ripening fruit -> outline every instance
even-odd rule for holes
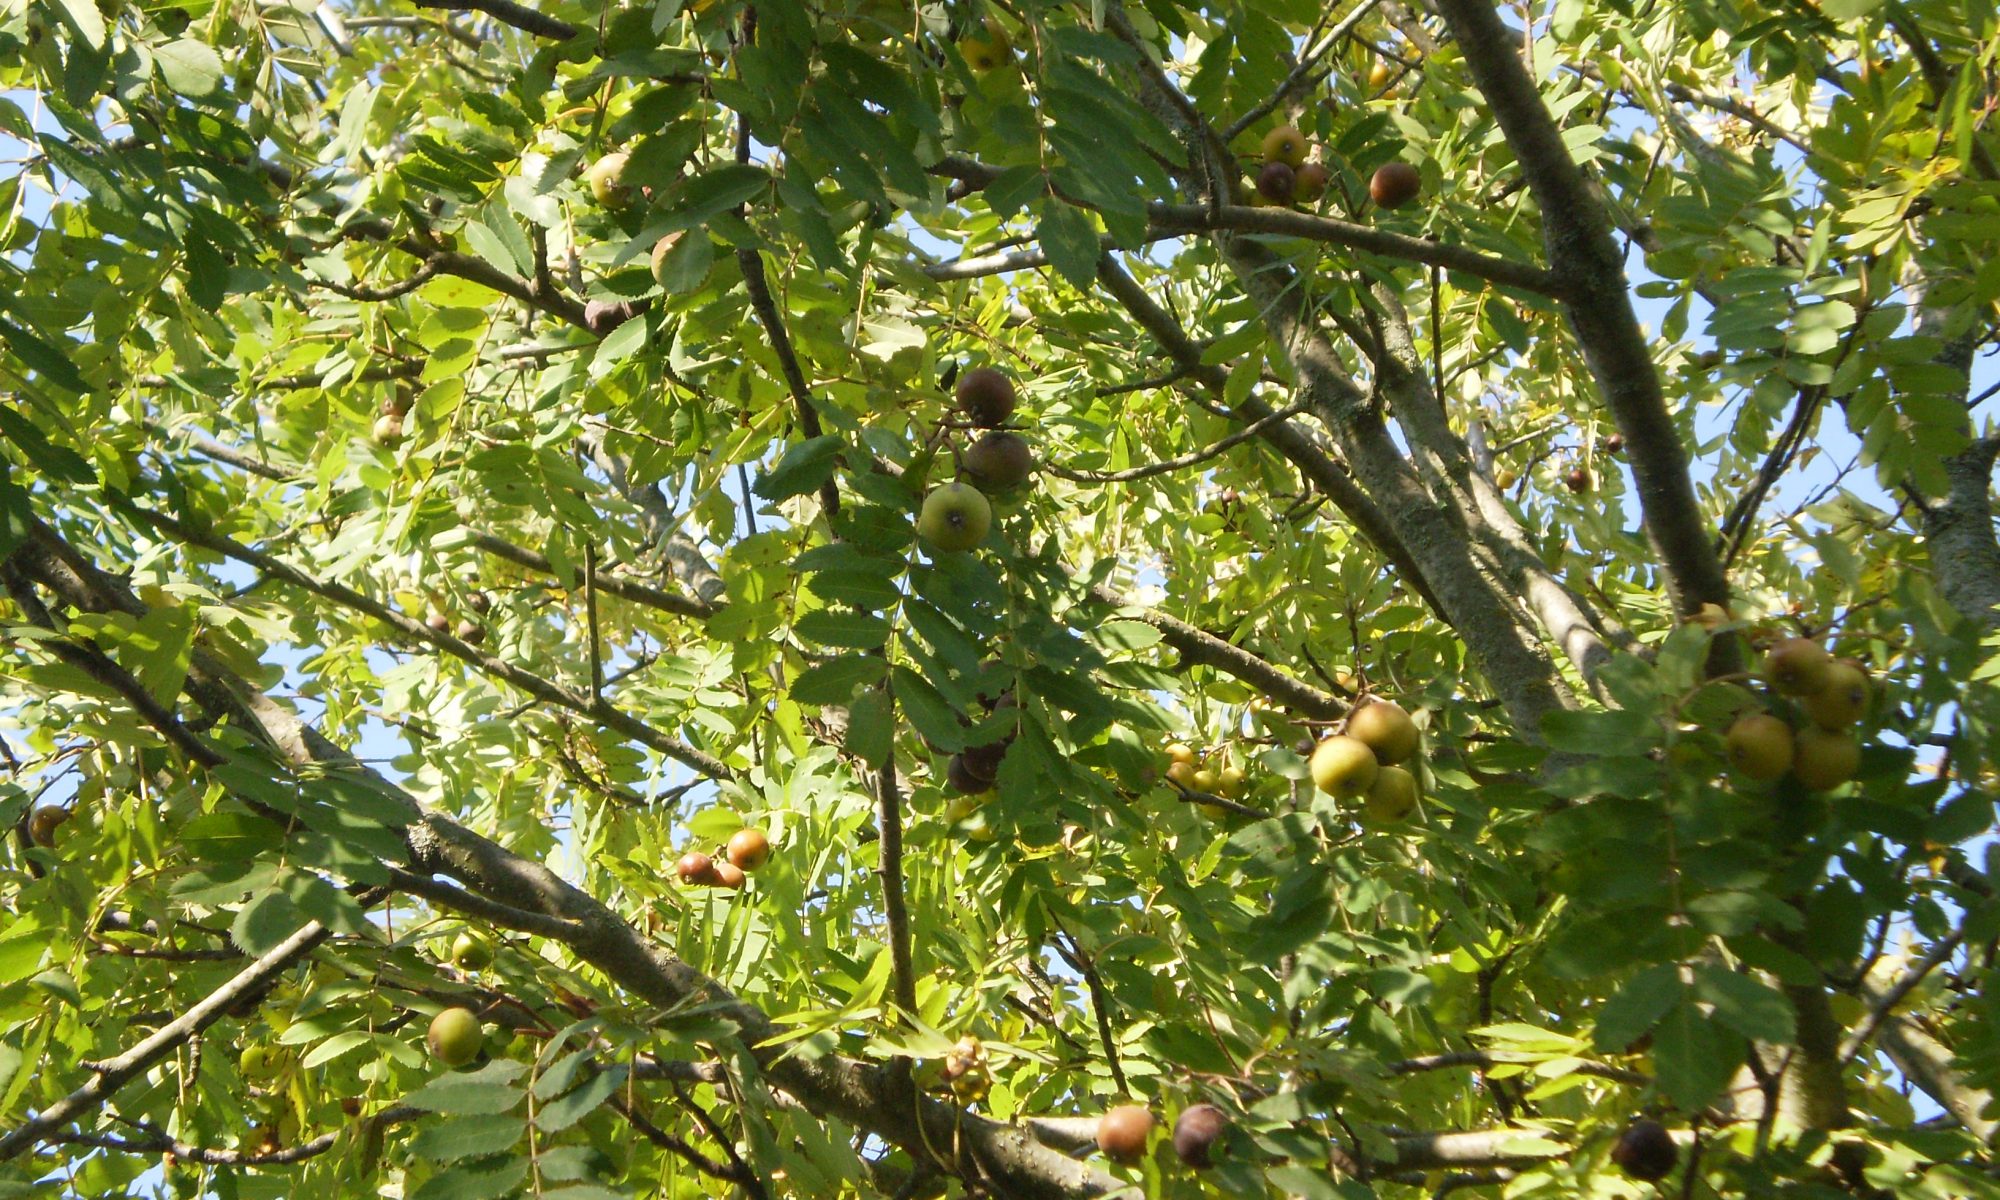
[[[491,595],[483,590],[474,590],[468,594],[466,598],[468,606],[476,613],[483,615],[489,613],[493,605]]]
[[[963,753],[952,755],[947,762],[946,773],[946,785],[953,791],[963,795],[976,795],[992,790],[996,776],[981,774]]]
[[[962,465],[981,488],[995,492],[1007,490],[1025,481],[1033,471],[1034,459],[1027,442],[1017,434],[1000,429],[983,434],[968,447],[961,458]]]
[[[1791,728],[1785,721],[1767,713],[1749,713],[1740,717],[1732,724],[1725,737],[1727,756],[1732,767],[1749,778],[1761,781],[1775,780],[1791,769],[1795,754],[1795,740]]]
[[[1295,200],[1309,204],[1318,201],[1325,193],[1330,180],[1328,169],[1320,162],[1309,162],[1295,169]]]
[[[1167,779],[1183,788],[1193,788],[1197,772],[1193,763],[1176,761],[1169,766],[1166,772]]]
[[[1767,682],[1781,694],[1798,697],[1807,696],[1819,689],[1819,682],[1830,661],[1828,654],[1819,643],[1810,639],[1797,637],[1780,640],[1767,651],[1763,665],[1763,675]]]
[[[1175,1152],[1185,1165],[1198,1170],[1204,1169],[1212,1165],[1213,1148],[1228,1126],[1228,1119],[1219,1107],[1206,1103],[1190,1106],[1181,1113],[1175,1124],[1172,1139]]]
[[[1396,209],[1414,199],[1421,190],[1421,178],[1416,168],[1406,162],[1394,161],[1381,166],[1371,178],[1370,195],[1375,204],[1386,209]]]
[[[686,884],[712,884],[716,882],[716,874],[713,860],[706,854],[698,851],[688,851],[676,863],[676,872],[681,881]]]
[[[969,484],[954,481],[933,490],[924,500],[918,522],[918,533],[934,550],[951,553],[971,550],[985,540],[991,524],[991,508],[984,495]]]
[[[1112,1159],[1123,1162],[1134,1162],[1143,1155],[1155,1120],[1148,1109],[1139,1105],[1123,1105],[1110,1109],[1100,1120],[1097,1133],[1097,1142],[1100,1150]]]
[[[463,1066],[477,1056],[483,1041],[483,1032],[478,1018],[468,1008],[452,1007],[439,1012],[429,1026],[426,1041],[431,1054],[446,1066],[452,1068]]]
[[[1194,790],[1210,794],[1216,794],[1220,785],[1220,777],[1218,772],[1212,769],[1198,769],[1193,773],[1191,786]]]
[[[990,72],[1012,61],[1013,53],[1010,40],[1001,26],[990,18],[985,21],[983,32],[971,34],[958,41],[958,50],[970,69],[977,73]]]
[[[450,616],[443,612],[433,612],[427,616],[425,623],[428,630],[436,634],[446,634],[452,631],[453,622]]]
[[[1315,785],[1322,791],[1338,796],[1352,796],[1364,794],[1374,783],[1379,772],[1378,761],[1372,749],[1358,738],[1345,735],[1333,735],[1321,741],[1313,751],[1309,761],[1309,769]]]
[[[1502,491],[1512,488],[1519,478],[1518,473],[1512,469],[1502,468],[1495,475],[1495,486]]]
[[[1861,746],[1851,733],[1830,731],[1810,725],[1796,735],[1792,775],[1804,786],[1815,791],[1830,790],[1851,780],[1860,768]]]
[[[745,883],[747,878],[745,872],[726,860],[713,860],[712,864],[713,882],[716,886],[732,889],[740,889]]]
[[[1291,168],[1298,169],[1305,161],[1308,150],[1307,140],[1298,128],[1288,123],[1274,128],[1262,140],[1262,156],[1268,162],[1280,162]]]
[[[1368,745],[1380,763],[1387,765],[1399,763],[1410,757],[1418,748],[1419,732],[1415,723],[1405,710],[1394,702],[1374,698],[1350,711],[1345,733]]]
[[[1621,433],[1614,432],[1607,435],[1602,441],[1601,446],[1605,453],[1613,455],[1621,453],[1625,447],[1625,439]]]
[[[1626,1174],[1635,1179],[1650,1182],[1661,1180],[1672,1172],[1678,1160],[1678,1150],[1669,1132],[1658,1122],[1651,1119],[1641,1119],[1634,1122],[1625,1130],[1612,1150],[1611,1158]]]
[[[1388,85],[1393,77],[1393,69],[1388,60],[1378,58],[1371,68],[1368,78],[1368,86],[1371,91],[1379,91]]]
[[[586,170],[584,178],[589,191],[599,205],[607,209],[624,208],[631,198],[631,189],[622,179],[630,156],[619,151],[599,159]]]
[[[238,1062],[239,1072],[244,1080],[255,1083],[267,1082],[276,1078],[284,1064],[284,1054],[271,1047],[260,1043],[248,1046],[241,1052]]]
[[[967,418],[977,427],[991,428],[1006,424],[1015,410],[1017,399],[1014,383],[1006,374],[992,367],[979,367],[967,372],[959,378],[955,390],[956,402]]]
[[[379,445],[392,448],[400,444],[405,436],[405,428],[402,416],[395,414],[385,414],[376,419],[371,429],[372,440]]]
[[[50,804],[35,808],[29,819],[29,837],[34,845],[44,848],[54,848],[58,839],[60,826],[71,819],[72,813],[62,806]]]
[[[1173,743],[1166,748],[1166,752],[1171,762],[1179,764],[1187,764],[1191,766],[1198,761],[1198,755],[1193,748],[1183,743]]]
[[[1363,811],[1365,819],[1373,823],[1389,823],[1402,820],[1415,810],[1418,800],[1418,790],[1415,778],[1408,770],[1398,766],[1384,766],[1379,769],[1376,779],[1366,792]]]
[[[1595,481],[1590,471],[1581,465],[1571,469],[1564,477],[1564,483],[1573,493],[1582,494],[1591,491]]]
[[[1255,185],[1260,195],[1278,204],[1289,204],[1296,192],[1296,173],[1292,167],[1283,162],[1274,160],[1264,163],[1256,176]]]
[[[451,950],[452,961],[461,968],[468,970],[482,970],[492,963],[495,954],[491,944],[467,931],[460,933],[454,941]]]
[[[470,645],[477,646],[484,642],[486,635],[485,627],[467,617],[459,621],[455,627],[454,632],[456,637]]]
[[[1870,691],[1868,676],[1858,663],[1843,658],[1827,664],[1821,671],[1817,688],[1803,699],[1803,708],[1814,723],[1823,729],[1834,731],[1844,730],[1859,723],[1866,714],[1869,705]]]
[[[762,831],[754,828],[745,828],[732,835],[727,844],[725,853],[729,862],[743,871],[755,871],[769,860],[770,850],[768,839]]]
[[[1246,774],[1241,768],[1229,767],[1219,772],[1218,784],[1219,794],[1231,798],[1240,797],[1248,780]]]

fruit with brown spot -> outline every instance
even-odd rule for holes
[[[726,846],[725,853],[728,861],[736,867],[747,872],[756,870],[769,861],[770,847],[768,839],[761,830],[754,828],[744,828],[731,836]]]
[[[1154,1118],[1148,1109],[1139,1105],[1123,1105],[1111,1109],[1100,1118],[1097,1134],[1097,1143],[1101,1151],[1114,1160],[1127,1163],[1136,1161],[1143,1155],[1154,1124]]]
[[[955,390],[956,402],[969,421],[978,427],[991,428],[1003,425],[1011,418],[1018,403],[1015,385],[1008,375],[992,367],[979,367],[967,372],[959,378]]]

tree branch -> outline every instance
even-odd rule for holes
[[[510,0],[414,0],[417,7],[445,11],[476,11],[484,13],[503,23],[538,37],[567,41],[579,35],[577,27]]]

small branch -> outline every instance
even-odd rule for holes
[[[216,1166],[273,1166],[297,1163],[323,1154],[338,1144],[346,1130],[332,1131],[293,1146],[262,1152],[216,1149],[189,1144],[173,1138],[149,1124],[141,1124],[144,1137],[128,1138],[105,1134],[62,1132],[52,1134],[44,1140],[50,1143],[80,1145],[129,1154],[169,1154],[182,1162]],[[402,1123],[427,1115],[420,1109],[397,1105],[365,1119],[378,1126]]]
[[[1236,137],[1272,112],[1289,97],[1329,50],[1348,37],[1381,0],[1362,0],[1348,16],[1321,37],[1318,44],[1308,49],[1269,96],[1222,130],[1221,137],[1224,143],[1233,142]]]
[[[416,290],[435,277],[441,269],[442,261],[438,256],[423,261],[410,277],[381,287],[343,284],[323,279],[314,280],[313,284],[349,299],[361,302],[381,302],[399,298]]]
[[[476,11],[484,13],[503,23],[538,37],[566,41],[576,37],[579,31],[575,26],[510,0],[415,0],[416,7],[448,11]]]
[[[1055,943],[1058,953],[1083,979],[1090,996],[1100,1042],[1107,1066],[1120,1093],[1129,1097],[1131,1093],[1130,1085],[1123,1071],[1111,1021],[1109,1001],[1093,961],[1085,955],[1072,937],[1058,925],[1060,940]]]
[[[1307,411],[1311,405],[1305,401],[1299,401],[1285,408],[1269,413],[1204,449],[1145,466],[1112,472],[1074,470],[1054,464],[1044,464],[1042,468],[1052,474],[1075,482],[1092,483],[1116,483],[1151,477],[1191,467],[1218,457],[1232,447],[1258,436],[1272,426]]]
[[[424,877],[396,867],[388,867],[390,883],[397,890],[421,897],[444,909],[494,925],[554,940],[566,944],[575,944],[585,931],[574,922],[500,903],[451,884]]]
[[[1850,1063],[1862,1052],[1891,1013],[1930,973],[1949,959],[1961,943],[1964,935],[1961,929],[1953,931],[1937,943],[1926,957],[1915,964],[1899,979],[1888,987],[1870,986],[1867,990],[1870,1007],[1862,1022],[1851,1031],[1839,1049],[1838,1058],[1843,1065]]]
[[[1385,1074],[1399,1076],[1464,1066],[1487,1070],[1510,1061],[1482,1051],[1465,1051],[1418,1057],[1385,1064],[1382,1069]],[[1651,1077],[1641,1072],[1593,1062],[1583,1062],[1573,1068],[1573,1072],[1639,1087],[1649,1086],[1653,1081]]]
[[[883,893],[883,902],[892,958],[895,997],[903,1019],[912,1019],[917,1015],[916,993],[911,936],[905,895],[901,801],[892,746],[877,774],[878,852]],[[886,680],[882,685],[884,695],[888,698],[892,721],[894,710],[893,690]]]

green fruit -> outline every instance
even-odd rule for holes
[[[933,490],[924,500],[918,523],[918,533],[934,550],[950,553],[969,551],[984,541],[991,526],[991,508],[985,496],[972,486],[961,482],[953,482]]]
[[[1781,777],[1792,767],[1795,753],[1793,730],[1783,720],[1766,713],[1751,713],[1740,717],[1732,724],[1725,738],[1728,761],[1740,773],[1754,780],[1767,781]]]
[[[584,179],[593,197],[600,206],[607,209],[621,209],[629,203],[632,189],[622,179],[629,160],[627,153],[620,152],[608,155],[594,163],[586,170]]]
[[[264,1083],[276,1078],[284,1066],[285,1056],[274,1048],[261,1044],[254,1044],[245,1048],[241,1053],[238,1061],[239,1073],[247,1082]]]
[[[1375,780],[1366,792],[1363,811],[1365,819],[1372,823],[1390,823],[1404,819],[1418,806],[1418,789],[1416,779],[1409,771],[1397,766],[1384,766],[1379,769]]]
[[[1280,162],[1295,169],[1304,164],[1308,150],[1307,140],[1299,129],[1292,125],[1279,125],[1264,136],[1261,147],[1264,158],[1268,161]]]
[[[394,414],[385,414],[377,418],[372,427],[371,434],[373,441],[379,445],[392,448],[400,444],[405,436],[404,422],[401,416]]]
[[[1363,794],[1373,785],[1380,770],[1378,761],[1372,749],[1358,738],[1345,735],[1335,735],[1324,739],[1313,751],[1308,765],[1316,787],[1332,796],[1354,796]]]
[[[1232,798],[1237,798],[1243,793],[1247,778],[1245,772],[1238,768],[1230,767],[1222,770],[1219,774],[1219,794]]]
[[[1361,705],[1349,713],[1346,734],[1367,744],[1382,764],[1387,765],[1399,763],[1410,757],[1418,748],[1419,732],[1415,723],[1405,710],[1393,702],[1375,699]]]
[[[1802,784],[1813,791],[1825,791],[1840,786],[1853,778],[1860,768],[1861,749],[1857,740],[1849,733],[1829,731],[1816,727],[1809,727],[1796,734],[1792,774]]]
[[[1033,455],[1026,441],[1015,433],[997,430],[985,433],[968,447],[961,459],[962,465],[979,487],[992,491],[1003,491],[1019,485],[1029,477],[1034,467]]]
[[[454,1007],[440,1011],[430,1024],[426,1039],[430,1053],[447,1067],[456,1068],[472,1061],[478,1054],[483,1043],[483,1030],[477,1017],[468,1008]]]
[[[1803,708],[1815,724],[1828,731],[1839,731],[1858,724],[1866,714],[1869,705],[1870,689],[1868,675],[1857,663],[1843,659],[1828,664],[1820,671],[1817,689],[1803,698]]]
[[[1219,794],[1220,779],[1219,773],[1211,769],[1199,769],[1193,773],[1191,785],[1194,790],[1212,794]]]
[[[669,276],[666,267],[668,257],[685,234],[678,231],[666,235],[657,242],[651,254],[651,273],[656,283],[663,288],[668,286]]]
[[[451,951],[452,961],[461,968],[467,970],[482,970],[492,963],[494,956],[494,949],[485,939],[477,937],[469,932],[461,932],[454,941]]]
[[[1790,638],[1779,641],[1767,651],[1763,665],[1763,674],[1768,683],[1781,694],[1798,697],[1809,695],[1819,689],[1819,682],[1831,659],[1819,642],[1804,638]]]

